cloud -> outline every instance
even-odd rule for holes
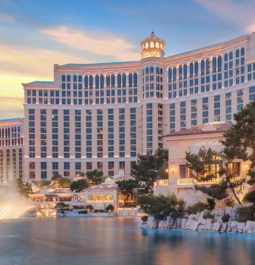
[[[2,13],[0,13],[0,22],[11,23],[15,22],[15,18],[6,14]]]
[[[47,77],[53,77],[53,67],[54,63],[61,64],[73,62],[82,63],[90,63],[91,61],[65,52],[53,51],[55,50],[27,47],[23,46],[21,47],[13,45],[13,46],[5,44],[0,44],[0,55],[1,53],[0,62],[0,70],[1,74],[15,74],[27,76],[38,76],[46,78]]]
[[[101,55],[106,55],[111,56],[119,60],[136,60],[139,58],[139,54],[136,51],[135,46],[127,41],[120,37],[115,35],[102,32],[93,33],[88,31],[83,31],[70,28],[63,26],[58,26],[60,27],[46,28],[41,30],[41,32],[50,38],[71,48],[75,49],[89,52]]]
[[[254,9],[255,7],[254,0],[244,0],[240,1],[232,0],[194,0],[196,3],[207,9],[215,14],[223,20],[227,21],[234,24],[239,28],[240,28],[244,31],[250,33],[255,30],[255,26]]]
[[[23,105],[23,98],[21,97],[8,97],[0,96],[1,105],[0,112],[0,119],[11,118],[19,117],[23,117],[24,116]]]

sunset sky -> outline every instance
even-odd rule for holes
[[[22,83],[38,80],[53,80],[53,64],[107,62],[140,59],[140,51],[139,42],[153,30],[159,36],[167,42],[165,53],[169,55],[179,53],[206,46],[240,36],[255,31],[255,18],[254,14],[255,0],[180,0],[176,1],[170,0],[132,0],[126,1],[100,0],[96,1],[82,0],[0,0],[0,7],[0,118],[20,117],[24,114],[22,110],[23,94]]]

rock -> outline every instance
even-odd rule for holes
[[[255,232],[254,229],[255,231],[255,222],[253,221],[247,221],[246,223],[246,227],[245,228],[246,232],[250,234]]]
[[[215,222],[212,227],[212,230],[215,231],[219,231],[221,227],[221,224],[217,222]]]
[[[220,232],[221,231],[222,232],[226,232],[228,227],[228,223],[222,223],[221,228]]]
[[[191,222],[190,229],[194,231],[196,231],[198,229],[199,223],[198,221],[192,220]]]
[[[238,222],[237,225],[237,231],[240,233],[246,232],[246,228],[245,223],[242,223]]]

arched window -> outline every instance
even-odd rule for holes
[[[179,80],[182,80],[182,66],[179,66],[178,73]]]
[[[114,88],[115,86],[115,76],[113,73],[111,76],[111,88]]]
[[[245,54],[245,49],[243,48],[241,48],[241,56],[244,56]]]
[[[137,87],[138,80],[138,76],[137,73],[134,73],[133,77],[134,79],[134,87]]]
[[[190,72],[190,77],[192,78],[193,77],[194,69],[193,63],[190,64],[190,70],[189,68]]]
[[[224,56],[224,60],[225,62],[228,61],[228,53],[225,53]]]
[[[132,87],[133,83],[133,77],[131,73],[129,73],[128,78],[129,87]]]
[[[201,75],[204,75],[205,73],[205,62],[203,59],[201,62]]]
[[[91,74],[89,77],[89,89],[93,89],[93,77]]]
[[[240,52],[238,48],[236,51],[236,57],[237,59],[240,55]]]
[[[107,75],[106,78],[106,87],[109,88],[110,88],[110,75]]]
[[[73,82],[77,82],[77,76],[75,74],[73,77]]]
[[[209,74],[210,72],[210,60],[208,59],[206,59],[206,74]]]
[[[96,75],[95,78],[95,88],[98,89],[99,87],[99,75]]]
[[[233,51],[229,52],[229,60],[232,60],[233,58],[233,52],[231,52]]]
[[[61,78],[63,83],[64,82],[66,81],[66,76],[64,75],[63,74]]]
[[[169,68],[168,71],[168,82],[172,82],[172,68]]]
[[[85,76],[84,79],[84,85],[85,89],[88,89],[88,76]]]
[[[102,75],[100,75],[100,87],[101,89],[104,88],[104,76]]]
[[[117,77],[117,87],[120,88],[121,86],[121,74],[118,74]]]
[[[187,64],[184,64],[183,69],[183,78],[186,79],[187,79]]]
[[[80,74],[78,77],[78,80],[81,84],[82,80],[82,76]]]
[[[199,67],[198,66],[198,62],[195,62],[194,66],[195,70],[194,73],[195,71],[195,76],[199,75],[198,74],[198,71]]]
[[[218,56],[218,72],[221,72],[222,70],[222,57],[220,56]]]
[[[122,74],[122,87],[124,87],[125,89],[126,85],[126,74],[124,74],[126,73]]]
[[[70,82],[71,80],[71,79],[70,75],[67,75],[67,82]]]
[[[217,66],[216,57],[213,57],[212,64],[213,73],[217,72],[216,71]]]
[[[173,69],[173,82],[176,82],[177,75],[177,71],[175,66]]]

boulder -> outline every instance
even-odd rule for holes
[[[199,223],[198,221],[192,220],[190,226],[190,230],[196,231],[198,229]]]
[[[220,231],[221,225],[220,223],[216,222],[214,224],[213,222],[212,230],[215,231]]]
[[[246,224],[245,228],[246,232],[250,234],[255,232],[255,222],[253,221],[247,221]]]

